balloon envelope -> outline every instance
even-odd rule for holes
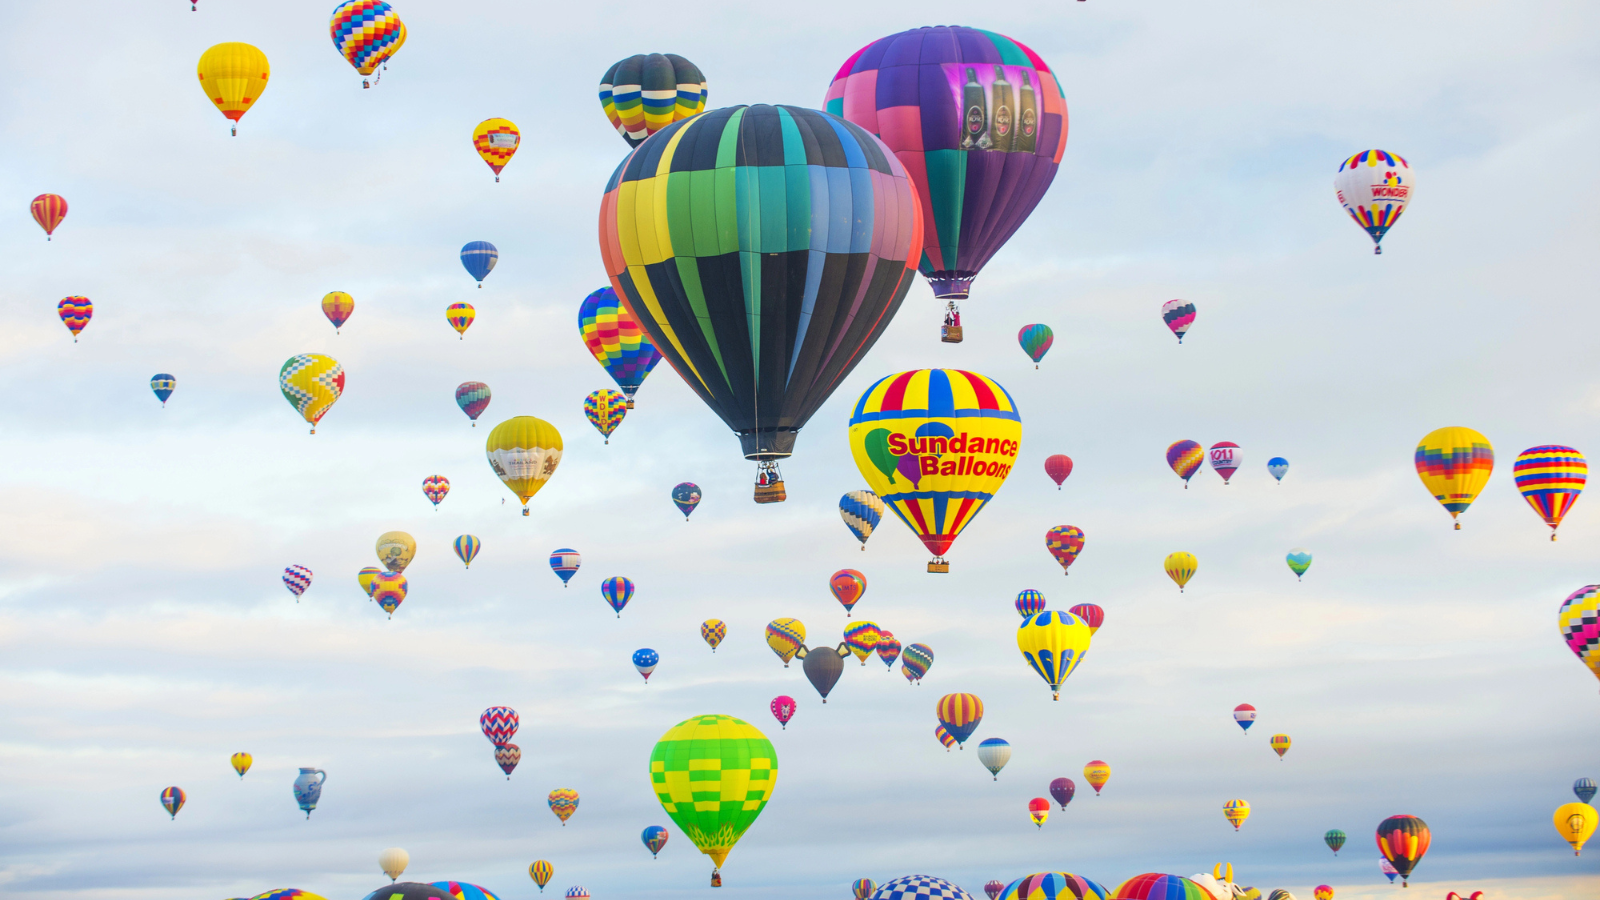
[[[587,348],[617,384],[627,399],[627,408],[634,408],[634,394],[662,357],[631,312],[619,301],[615,290],[609,286],[598,289],[587,296],[580,306],[578,317],[579,333]]]
[[[578,570],[581,564],[581,555],[575,550],[568,548],[560,548],[551,552],[549,563],[552,570],[562,581],[565,586]]]
[[[609,437],[622,422],[625,417],[627,407],[626,399],[622,393],[612,389],[599,389],[588,394],[584,401],[584,412],[591,425],[609,441]]]
[[[1051,795],[1059,804],[1064,811],[1075,795],[1075,784],[1070,778],[1060,777],[1051,781],[1049,788]]]
[[[455,398],[458,405],[461,409],[475,425],[477,419],[489,404],[492,397],[492,393],[488,385],[481,382],[469,382],[459,384],[455,391]]]
[[[1189,480],[1195,473],[1205,458],[1204,448],[1197,442],[1190,440],[1181,440],[1170,445],[1166,453],[1167,462],[1173,470],[1185,483],[1186,488]]]
[[[1425,822],[1419,818],[1407,815],[1397,815],[1385,819],[1376,829],[1376,838],[1381,853],[1395,868],[1404,883],[1410,874],[1426,853],[1431,842],[1431,833]]]
[[[669,833],[666,829],[660,826],[648,826],[641,834],[641,839],[645,846],[652,852],[652,857],[656,856],[668,841]]]
[[[1046,548],[1061,566],[1066,574],[1081,552],[1085,542],[1085,536],[1082,530],[1074,526],[1064,525],[1049,529],[1045,536]]]
[[[677,485],[672,489],[671,498],[674,504],[687,520],[701,500],[701,491],[698,485],[691,482],[684,482]]]
[[[415,557],[417,543],[410,534],[400,531],[389,531],[379,536],[375,545],[375,551],[381,565],[390,572],[402,573]]]
[[[1586,483],[1587,471],[1586,459],[1576,449],[1560,445],[1541,445],[1523,451],[1514,462],[1514,476],[1517,488],[1530,506],[1552,530],[1552,541],[1563,518],[1576,502]]]
[[[402,22],[386,0],[347,0],[338,5],[331,15],[329,28],[332,41],[339,52],[361,75],[369,75],[397,51],[402,40]]]
[[[1381,241],[1407,207],[1415,186],[1415,176],[1404,157],[1381,150],[1365,150],[1347,159],[1341,165],[1335,179],[1336,194],[1340,203],[1357,225],[1369,234],[1375,245],[1374,254],[1381,253]]]
[[[1080,604],[1070,608],[1069,612],[1081,619],[1089,629],[1091,637],[1098,631],[1104,621],[1104,610],[1096,604]]]
[[[871,491],[853,491],[845,494],[840,498],[839,507],[840,515],[846,525],[861,543],[864,551],[867,540],[879,523],[885,511],[885,507],[881,499]]]
[[[1446,427],[1434,431],[1425,436],[1416,448],[1414,460],[1416,470],[1425,487],[1454,519],[1467,510],[1487,482],[1492,472],[1494,459],[1493,449],[1486,437],[1468,427]]]
[[[1585,777],[1575,780],[1573,787],[1573,792],[1580,802],[1585,803],[1589,803],[1595,795],[1597,790],[1596,782],[1592,778]]]
[[[1073,469],[1073,462],[1070,457],[1063,454],[1050,455],[1045,461],[1044,467],[1047,474],[1059,487],[1070,475]]]
[[[495,267],[498,261],[498,250],[494,245],[486,241],[471,241],[464,245],[460,253],[461,262],[470,275],[479,283],[480,289],[482,282]]]
[[[509,742],[515,735],[520,726],[520,717],[516,711],[508,707],[489,707],[480,716],[480,728],[484,735],[492,744],[499,745]]]
[[[1558,629],[1569,648],[1596,677],[1600,679],[1600,585],[1586,585],[1569,595],[1558,610]]]
[[[1108,764],[1100,760],[1093,760],[1084,767],[1084,777],[1098,795],[1101,789],[1108,781],[1111,774],[1111,769]]]
[[[1007,763],[1011,756],[1011,745],[1006,740],[999,738],[988,738],[981,742],[977,749],[977,757],[981,765],[990,771],[996,781],[998,773]]]
[[[1110,891],[1098,883],[1074,874],[1058,872],[1043,872],[1025,876],[1004,887],[1000,893],[1000,900],[1107,900],[1111,896]]]
[[[561,460],[564,445],[559,431],[550,423],[532,416],[516,416],[497,425],[488,436],[486,443],[486,456],[493,471],[522,503],[524,516],[528,515],[527,503],[550,480]]]
[[[825,646],[814,650],[808,649],[802,661],[802,669],[806,677],[826,703],[826,699],[842,674],[844,664],[840,652],[831,647]]]
[[[203,53],[197,65],[197,75],[202,89],[220,112],[235,124],[233,129],[236,134],[238,120],[251,109],[267,85],[270,75],[270,66],[264,53],[250,44],[238,42],[226,42],[214,45]]]
[[[463,534],[454,540],[453,547],[458,557],[464,563],[464,567],[470,568],[470,564],[476,556],[481,548],[481,542],[476,536]]]
[[[47,241],[67,214],[68,208],[67,201],[59,195],[46,193],[36,196],[30,203],[30,212],[36,222],[47,234]]]
[[[1192,325],[1196,317],[1196,306],[1191,302],[1175,299],[1163,303],[1161,310],[1163,320],[1181,344],[1184,336]]]
[[[867,585],[865,577],[861,572],[853,569],[841,569],[831,576],[829,582],[830,589],[836,599],[846,610],[848,615],[863,595]]]
[[[1081,662],[1084,654],[1090,644],[1091,634],[1087,625],[1073,614],[1046,610],[1023,620],[1017,633],[1017,645],[1024,658],[1034,670],[1050,687],[1054,699],[1058,699],[1061,686]]]
[[[720,867],[732,848],[759,816],[772,794],[779,766],[773,745],[758,729],[739,719],[723,715],[700,715],[684,720],[664,734],[651,753],[649,767],[651,785],[667,813],[696,847]],[[705,798],[726,798],[725,802],[705,801]]]
[[[1288,461],[1282,457],[1274,457],[1268,460],[1269,473],[1274,477],[1276,481],[1281,482],[1282,477],[1288,472],[1290,465]]]
[[[292,407],[312,426],[311,433],[315,434],[315,427],[341,395],[345,387],[345,372],[336,360],[321,354],[301,354],[288,359],[280,369],[279,384],[282,394]]]
[[[1198,884],[1187,878],[1169,874],[1147,873],[1136,876],[1121,884],[1112,895],[1113,900],[1213,900],[1212,895]]]
[[[515,124],[505,118],[491,118],[483,121],[473,130],[472,141],[474,148],[485,163],[495,173],[497,183],[503,169],[511,160],[520,145],[520,132]]]
[[[974,694],[966,693],[945,694],[936,704],[936,717],[939,723],[958,743],[963,745],[982,721],[984,707],[981,699]]]
[[[1053,345],[1053,332],[1047,325],[1039,324],[1032,324],[1023,327],[1018,334],[1018,342],[1021,347],[1037,365]]]
[[[340,291],[335,291],[327,294],[322,298],[321,308],[325,316],[336,328],[336,333],[349,318],[353,311],[354,303],[353,298],[347,293]]]
[[[692,62],[675,54],[650,53],[631,56],[612,65],[603,76],[599,88],[599,98],[604,112],[611,124],[631,147],[637,147],[647,138],[672,123],[699,114],[705,109],[708,93],[706,78]]]
[[[904,647],[901,654],[902,670],[908,680],[920,681],[926,674],[934,659],[932,649],[922,643],[914,643]]]
[[[701,630],[702,638],[714,651],[726,636],[726,626],[723,621],[716,619],[709,619],[702,623]]]

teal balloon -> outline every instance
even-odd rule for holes
[[[1312,563],[1313,557],[1311,552],[1302,548],[1294,548],[1287,554],[1286,560],[1289,567],[1298,577],[1304,575]]]
[[[1037,365],[1053,344],[1053,331],[1045,324],[1031,324],[1023,327],[1019,332],[1018,340],[1021,347]]]

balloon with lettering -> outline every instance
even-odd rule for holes
[[[1166,458],[1169,465],[1184,482],[1185,489],[1187,489],[1189,480],[1198,470],[1206,455],[1203,447],[1197,442],[1190,440],[1179,440],[1168,447],[1166,454]]]
[[[863,595],[867,585],[865,577],[861,572],[851,569],[841,569],[831,576],[829,582],[830,589],[836,599],[845,609],[848,617]]]
[[[1410,874],[1426,853],[1431,843],[1431,833],[1426,823],[1418,817],[1406,815],[1396,815],[1385,819],[1376,829],[1376,837],[1379,848],[1385,859],[1393,865],[1405,885]]]
[[[608,286],[590,293],[581,304],[578,315],[578,325],[580,336],[591,353],[613,379],[625,396],[627,409],[634,409],[634,395],[645,379],[662,358],[632,313],[620,302],[614,289]]]
[[[1417,472],[1425,487],[1454,519],[1467,510],[1486,484],[1493,470],[1494,456],[1493,449],[1486,437],[1470,428],[1456,426],[1437,429],[1425,436],[1416,448],[1414,462]],[[1460,523],[1457,519],[1454,528],[1460,530]]]
[[[1038,370],[1038,364],[1053,345],[1053,332],[1047,325],[1039,324],[1032,324],[1023,327],[1018,334],[1018,340],[1021,347],[1036,364]]]
[[[1541,445],[1523,451],[1514,462],[1514,476],[1517,488],[1530,506],[1551,529],[1551,540],[1556,541],[1556,531],[1563,518],[1576,502],[1586,483],[1587,471],[1586,459],[1577,449],[1561,445]]]
[[[1558,627],[1563,639],[1578,658],[1596,677],[1600,679],[1600,585],[1586,585],[1569,595],[1558,610]]]
[[[1059,491],[1062,484],[1070,475],[1073,469],[1073,462],[1070,457],[1063,454],[1055,454],[1050,456],[1045,460],[1044,467],[1047,474],[1057,485]]]
[[[1398,874],[1398,872],[1390,861],[1386,859],[1380,859],[1380,870],[1388,879],[1391,884]]]
[[[375,553],[382,565],[389,571],[398,573],[403,572],[416,556],[416,540],[408,533],[400,531],[390,531],[380,535],[375,543]]]
[[[1025,221],[1051,184],[1065,149],[1068,122],[1065,95],[1050,67],[1028,47],[1011,38],[993,32],[958,26],[921,27],[877,40],[853,54],[838,71],[826,95],[826,110],[879,136],[912,175],[928,233],[920,267],[938,299],[964,299],[979,272]]]
[[[301,354],[288,359],[280,369],[279,386],[284,397],[311,427],[310,433],[314,435],[316,426],[341,395],[345,386],[345,371],[336,360],[321,354]]]
[[[460,253],[460,259],[465,269],[478,283],[478,287],[482,289],[482,282],[495,267],[498,261],[498,250],[493,244],[486,241],[471,241],[464,245]]]
[[[622,422],[626,413],[626,398],[618,391],[607,388],[597,390],[586,395],[583,406],[585,415],[595,429],[602,434],[605,444],[609,445],[609,437]]]
[[[1226,802],[1223,807],[1224,816],[1234,827],[1237,832],[1251,813],[1249,804],[1241,799],[1234,799]]]
[[[1084,767],[1084,776],[1086,780],[1094,789],[1097,796],[1101,793],[1101,788],[1108,782],[1112,769],[1102,760],[1092,760]]]
[[[853,622],[843,631],[844,644],[863,666],[867,657],[871,655],[881,637],[881,630],[875,622],[862,620]]]
[[[1192,325],[1196,317],[1196,307],[1192,302],[1176,299],[1164,302],[1161,309],[1163,320],[1176,337],[1181,346],[1184,336]]]
[[[336,328],[336,335],[353,312],[354,302],[352,297],[347,293],[340,291],[333,291],[322,297],[321,308],[325,316]]]
[[[1233,712],[1233,718],[1242,730],[1247,732],[1257,719],[1257,710],[1253,705],[1246,703],[1237,705]]]
[[[581,555],[576,551],[570,548],[560,548],[551,552],[549,563],[552,570],[562,581],[564,588],[581,566]]]
[[[197,65],[197,75],[202,89],[220,112],[233,123],[232,134],[236,137],[238,124],[244,114],[250,110],[269,82],[270,66],[266,55],[253,45],[240,42],[224,42],[210,47],[202,55]]]
[[[1023,428],[1019,411],[1004,387],[982,375],[954,369],[921,369],[886,376],[867,388],[855,405],[849,428],[849,441],[857,467],[881,499],[918,536],[933,555],[929,572],[948,571],[944,553],[1005,482],[1017,457]]]
[[[654,859],[668,841],[669,833],[663,826],[648,826],[641,834],[641,839],[645,846],[651,851]]]
[[[473,131],[472,140],[474,148],[482,159],[495,174],[495,181],[499,183],[502,170],[511,160],[520,145],[520,132],[515,124],[505,118],[489,118],[480,123]]]
[[[708,94],[706,78],[692,62],[676,54],[649,53],[631,56],[612,65],[603,76],[599,88],[599,98],[604,112],[611,124],[632,148],[640,145],[645,139],[674,122],[694,116],[705,110]]]
[[[1381,241],[1406,209],[1415,186],[1415,176],[1407,161],[1398,155],[1375,149],[1360,152],[1342,162],[1335,179],[1336,194],[1340,203],[1353,219],[1374,240],[1374,254],[1381,254]]]
[[[49,193],[36,196],[30,203],[30,212],[35,221],[47,233],[47,242],[52,239],[53,232],[65,217],[68,211],[67,201],[60,195]]]
[[[1078,527],[1065,525],[1049,529],[1045,537],[1046,547],[1063,569],[1064,575],[1068,575],[1070,567],[1075,561],[1084,546],[1085,540],[1084,533]]]
[[[1242,462],[1242,451],[1239,445],[1232,442],[1224,441],[1213,445],[1208,452],[1209,461],[1213,469],[1227,484]]]
[[[532,416],[517,416],[501,423],[492,430],[486,441],[486,456],[493,471],[521,502],[523,516],[530,515],[526,503],[549,482],[561,460],[564,445],[559,431],[550,423]]]
[[[872,491],[851,491],[842,496],[839,503],[840,515],[846,525],[859,541],[864,553],[867,540],[879,523],[886,510],[882,500]]]

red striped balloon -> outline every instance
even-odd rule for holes
[[[1513,472],[1517,487],[1526,501],[1552,530],[1551,541],[1556,540],[1556,531],[1566,513],[1572,508],[1585,486],[1587,474],[1587,465],[1584,456],[1574,448],[1560,445],[1541,445],[1523,451],[1516,459]]]
[[[59,195],[46,193],[35,197],[30,204],[30,211],[33,217],[42,229],[46,231],[48,241],[56,228],[64,218],[68,211],[67,201]]]
[[[1396,815],[1385,819],[1378,827],[1376,833],[1377,844],[1384,858],[1393,865],[1402,878],[1404,886],[1409,875],[1426,853],[1431,842],[1431,833],[1425,822],[1418,817],[1406,815]]]

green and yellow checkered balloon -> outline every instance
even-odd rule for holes
[[[699,715],[683,721],[663,735],[650,756],[650,776],[653,789],[667,813],[692,842],[720,868],[730,850],[765,808],[775,784],[778,766],[774,747],[759,729],[742,720],[726,715]]]

